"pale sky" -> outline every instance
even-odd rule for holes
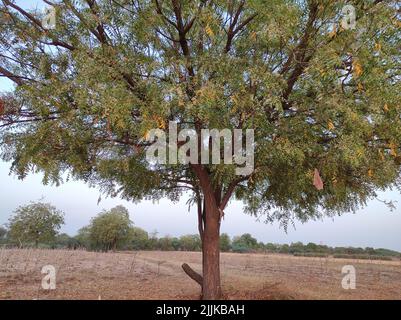
[[[117,198],[111,199],[103,199],[98,206],[99,191],[89,187],[81,182],[69,182],[59,187],[49,186],[43,186],[41,182],[41,175],[30,174],[23,182],[9,175],[10,163],[0,162],[0,225],[6,223],[9,217],[18,206],[44,198],[45,202],[50,202],[65,213],[65,225],[62,230],[72,235],[81,227],[87,224],[92,217],[104,209],[109,209],[117,205],[122,204],[130,211],[130,215],[136,226],[143,228],[149,232],[157,230],[160,236],[166,235],[177,236],[197,233],[197,222],[196,213],[193,208],[190,213],[183,198],[177,205],[165,199],[157,203],[143,201],[138,204],[131,203]],[[296,229],[289,227],[287,235],[276,223],[272,225],[263,223],[263,216],[260,222],[254,217],[242,213],[242,203],[232,201],[225,211],[226,215],[225,219],[222,223],[222,232],[226,232],[231,236],[250,233],[260,241],[279,243],[289,243],[297,241],[326,244],[331,246],[380,247],[401,251],[401,203],[396,203],[397,208],[392,212],[381,202],[376,200],[368,203],[367,207],[354,214],[348,213],[333,219],[326,218],[321,221],[311,221],[304,224],[296,223]],[[388,191],[379,195],[380,199],[397,201],[401,200],[400,192],[395,191]],[[10,83],[0,78],[0,92],[11,89]],[[38,2],[37,1],[16,1],[25,5]]]

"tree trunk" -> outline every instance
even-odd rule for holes
[[[220,266],[220,213],[217,207],[212,202],[208,201],[207,196],[205,196],[205,221],[204,225],[202,246],[203,274],[202,299],[207,300],[216,300],[221,298]]]
[[[219,208],[221,200],[221,188],[214,188],[210,179],[209,174],[205,168],[200,165],[193,164],[192,167],[199,180],[200,186],[203,196],[203,206],[202,210],[198,211],[198,216],[199,230],[202,242],[202,271],[203,275],[202,282],[202,300],[216,300],[221,299],[220,265],[220,226],[221,216]],[[198,198],[198,200],[198,210],[200,203]]]

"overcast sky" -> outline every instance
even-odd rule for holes
[[[0,162],[0,225],[6,223],[9,217],[18,206],[43,198],[65,212],[65,225],[62,230],[72,235],[81,227],[88,223],[91,217],[105,209],[121,204],[129,209],[131,218],[136,225],[150,232],[156,230],[162,235],[180,236],[184,234],[197,233],[197,220],[195,211],[188,212],[184,199],[176,205],[165,199],[156,204],[146,200],[138,204],[127,202],[117,198],[111,199],[103,199],[98,206],[99,191],[79,182],[69,182],[59,187],[49,186],[43,186],[41,182],[41,175],[30,174],[23,182],[9,175],[10,163]],[[335,246],[383,247],[401,251],[401,202],[396,204],[397,208],[391,212],[381,201],[370,201],[367,207],[354,214],[346,213],[342,216],[331,219],[327,218],[322,221],[311,221],[305,224],[296,223],[296,229],[289,227],[287,235],[277,224],[266,224],[261,221],[242,212],[242,203],[232,201],[225,211],[226,217],[222,224],[222,232],[226,232],[231,236],[250,233],[260,241],[266,242],[287,243],[298,241],[320,243]],[[400,194],[395,190],[380,194],[380,200],[401,200]],[[0,78],[0,92],[11,89],[10,83]],[[38,1],[16,1],[27,5]]]

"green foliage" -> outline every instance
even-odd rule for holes
[[[285,228],[294,218],[302,221],[354,211],[376,195],[377,191],[400,185],[401,144],[400,21],[398,1],[330,1],[326,0],[280,1],[247,0],[243,2],[215,1],[206,4],[204,0],[181,1],[179,6],[173,7],[174,1],[118,1],[98,0],[92,8],[87,1],[64,0],[57,4],[57,22],[55,30],[44,30],[40,25],[41,13],[36,10],[26,13],[4,0],[0,6],[1,35],[0,40],[0,75],[7,77],[17,85],[14,92],[2,98],[0,119],[3,160],[12,161],[12,171],[23,179],[32,169],[44,172],[44,182],[61,183],[63,172],[67,171],[74,177],[99,186],[104,192],[134,200],[167,197],[177,201],[185,190],[200,190],[198,177],[190,165],[151,165],[144,158],[149,144],[143,140],[148,130],[154,128],[164,129],[168,120],[176,119],[179,128],[195,129],[206,128],[255,129],[255,172],[238,183],[234,165],[202,165],[216,189],[231,195],[229,186],[233,184],[235,197],[244,202],[250,214],[266,214],[267,221],[280,220]],[[341,11],[345,4],[354,5],[357,16],[356,30],[340,29]],[[319,191],[312,185],[314,168],[319,169],[325,188]]]
[[[280,246],[279,249],[279,253],[281,253],[288,254],[289,252],[289,246],[288,244],[284,244]]]
[[[53,242],[58,231],[64,223],[64,214],[48,203],[37,202],[24,206],[20,206],[18,209],[14,211],[14,215],[9,219],[8,227],[9,231],[8,235],[11,242],[21,246],[29,244],[33,244],[37,247],[39,243],[50,244]]]
[[[294,256],[311,257],[319,257],[321,258],[330,256],[326,253],[322,253],[316,252],[317,253],[309,252],[297,252],[293,253]]]
[[[180,237],[180,246],[183,251],[200,251],[201,249],[201,240],[199,236],[200,235],[186,235]]]
[[[222,233],[220,236],[220,250],[223,252],[227,252],[231,250],[231,239],[229,235],[225,233]]]
[[[129,249],[138,250],[144,250],[149,249],[149,241],[148,243],[149,238],[148,233],[144,230],[138,227],[131,227],[130,232],[129,238],[127,246]]]
[[[369,260],[380,260],[389,261],[393,260],[393,257],[389,256],[379,256],[381,255],[375,256],[364,254],[334,254],[333,256],[334,258],[345,259],[350,259]]]
[[[125,245],[130,240],[131,227],[132,223],[129,217],[128,210],[122,206],[118,206],[108,211],[104,211],[92,219],[88,229],[91,246],[107,251],[108,250],[115,250]]]
[[[77,235],[74,237],[78,243],[79,246],[85,248],[89,249],[93,249],[90,238],[90,230],[89,226],[86,226],[79,229]]]
[[[232,248],[233,252],[237,252],[241,253],[248,252],[258,249],[258,243],[257,239],[253,238],[249,233],[247,233],[240,236],[234,237],[232,243]]]
[[[80,245],[79,241],[76,238],[72,237],[65,233],[61,233],[63,234],[58,234],[55,238],[54,242],[52,243],[52,247],[55,248],[60,248],[75,249],[79,247]]]
[[[173,237],[168,236],[167,236],[160,238],[158,241],[158,249],[162,250],[163,251],[171,251],[175,250],[174,245],[176,242]]]
[[[1,226],[0,227],[0,240],[4,240],[7,234],[7,229]]]
[[[0,227],[0,245],[5,244],[7,243],[7,239],[6,239],[8,231],[7,229],[1,226]]]

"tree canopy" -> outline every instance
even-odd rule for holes
[[[22,206],[15,210],[14,215],[9,219],[8,228],[8,236],[10,240],[19,245],[34,244],[38,246],[39,243],[51,243],[55,238],[59,230],[64,223],[64,214],[48,203],[37,202]]]
[[[122,206],[118,206],[108,211],[104,211],[91,219],[91,222],[87,229],[83,229],[88,233],[89,239],[94,247],[97,247],[106,250],[115,249],[129,240],[130,236],[132,222],[129,217],[129,213],[127,209]],[[82,234],[82,228],[80,233]]]
[[[7,230],[7,229],[1,226],[0,227],[0,241],[4,240],[6,236],[8,231]]]
[[[283,219],[316,217],[322,208],[328,213],[349,211],[364,203],[380,189],[399,184],[400,144],[400,19],[396,1],[223,1],[63,1],[55,4],[57,22],[54,29],[45,29],[41,23],[41,13],[22,9],[11,1],[4,0],[1,6],[0,74],[12,80],[17,86],[14,92],[3,97],[1,122],[2,130],[3,159],[13,161],[12,170],[23,178],[31,169],[45,171],[45,181],[60,182],[62,173],[67,170],[75,177],[100,186],[105,191],[135,200],[167,196],[176,200],[183,190],[199,189],[193,171],[185,165],[150,166],[143,156],[148,144],[143,138],[151,127],[164,129],[169,120],[177,121],[180,128],[256,128],[255,173],[241,180],[233,174],[233,165],[209,165],[207,169],[214,184],[228,195],[235,187],[235,196],[247,203],[250,212],[264,212],[271,218]],[[341,7],[351,3],[356,9],[356,28],[348,31],[341,27]],[[318,168],[325,183],[325,189],[318,192],[311,183],[313,168]]]

